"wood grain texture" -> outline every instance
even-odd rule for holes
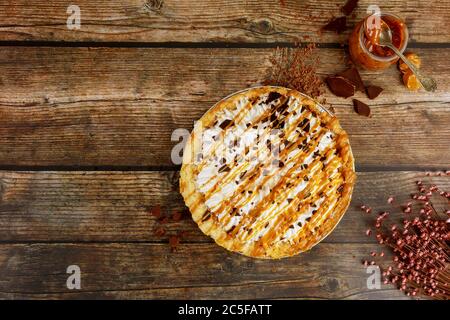
[[[272,50],[266,49],[168,49],[54,48],[28,48],[5,47],[0,52],[0,165],[8,166],[173,166],[170,156],[171,148],[179,141],[171,141],[171,133],[178,128],[191,129],[195,121],[218,100],[233,92],[261,82],[266,74],[267,62]],[[334,106],[343,126],[349,133],[358,168],[378,167],[382,165],[407,168],[416,167],[445,167],[449,164],[450,116],[450,87],[447,77],[450,71],[450,51],[443,49],[422,49],[417,51],[423,60],[423,71],[436,77],[440,89],[433,94],[423,92],[409,93],[400,82],[398,71],[393,67],[384,73],[362,72],[365,82],[383,86],[385,90],[377,100],[370,101],[359,92],[355,97],[370,103],[374,116],[369,119],[356,115],[353,111],[351,99],[344,100],[327,93],[328,102]],[[344,49],[319,49],[322,62],[318,70],[323,76],[344,70]]]
[[[185,210],[184,202],[178,191],[178,172],[13,172],[1,171],[0,176],[0,242],[64,242],[91,241],[100,242],[167,242],[169,236],[186,230],[188,234],[183,238],[183,242],[213,242],[210,238],[202,234],[188,213],[181,221],[161,225],[148,209],[159,204],[164,212],[170,214]],[[444,190],[450,190],[450,176],[425,177],[424,172],[367,172],[358,174],[357,183],[353,196],[353,201],[343,219],[331,235],[323,241],[330,243],[346,243],[351,242],[370,243],[375,240],[366,236],[365,232],[369,226],[373,225],[374,216],[378,211],[391,210],[385,199],[394,194],[399,204],[409,200],[409,195],[416,190],[415,180],[423,180],[428,183],[434,182]],[[364,213],[358,208],[362,204],[373,206],[374,212],[371,216]],[[166,229],[166,236],[155,236],[155,230],[159,227]],[[403,214],[393,212],[393,221],[399,220]]]
[[[2,273],[0,280],[0,298],[56,298],[74,299],[89,298],[188,299],[244,299],[285,298],[384,299],[407,298],[392,286],[384,286],[379,290],[369,290],[366,283],[368,275],[360,262],[369,256],[370,251],[379,249],[378,245],[348,244],[321,244],[309,252],[287,259],[275,261],[265,260],[257,260],[230,253],[213,244],[192,244],[179,246],[177,252],[171,252],[165,245],[151,244],[34,244],[29,245],[15,244],[0,245],[0,269]],[[81,268],[81,290],[68,290],[66,286],[67,275],[66,268],[74,263]],[[200,264],[198,256],[202,257]]]
[[[68,0],[36,0],[31,3],[25,0],[13,1],[6,1],[0,4],[0,40],[98,41],[151,42],[219,42],[262,43],[282,41],[292,41],[297,38],[304,41],[337,42],[346,41],[348,32],[339,36],[328,32],[321,35],[319,31],[332,17],[342,15],[339,8],[346,2],[341,0],[309,0],[305,1],[287,0],[283,7],[278,0],[265,1],[251,0],[247,1],[209,0],[200,1],[180,0],[164,0],[161,7],[152,6],[153,1],[145,0],[121,0],[117,1],[97,0],[77,0],[76,4],[81,8],[81,30],[69,30],[66,23],[70,14],[66,13],[68,6],[75,3]],[[448,1],[427,2],[419,0],[406,1],[394,0],[380,3],[381,11],[398,14],[405,19],[410,30],[411,42],[447,42],[450,29],[450,5]],[[361,0],[354,17],[349,17],[348,28],[367,15],[367,8],[374,3],[368,0]]]

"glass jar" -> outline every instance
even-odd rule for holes
[[[366,69],[373,70],[381,70],[386,68],[397,62],[399,58],[395,54],[391,49],[377,45],[376,41],[377,37],[377,30],[372,27],[374,19],[379,19],[379,26],[383,23],[387,24],[391,30],[393,43],[402,53],[407,47],[409,35],[406,25],[402,19],[395,15],[391,14],[383,14],[377,13],[367,17],[356,25],[349,38],[349,53],[354,63]]]

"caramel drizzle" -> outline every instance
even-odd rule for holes
[[[260,171],[255,173],[249,179],[249,180],[253,178],[253,181],[249,181],[249,184],[242,183],[238,189],[251,189],[249,188],[255,189],[254,184],[259,177],[258,173],[261,174],[265,167],[264,164],[266,163],[262,163],[254,169]],[[303,140],[297,139],[295,143],[292,143],[283,150],[281,151],[279,156],[281,157],[285,154],[289,154],[291,150],[292,151],[296,149],[302,142],[306,140],[306,136]],[[270,179],[274,177],[274,175],[279,174],[279,171],[276,171],[271,174],[266,175],[262,180],[258,186],[264,186],[266,182]],[[304,156],[305,158],[309,155],[301,152],[291,159],[292,160],[287,161],[283,158],[286,168],[288,164],[295,160],[299,157]],[[240,192],[239,195],[233,194],[233,198],[231,198],[235,201],[231,203],[233,206],[242,199],[242,192]],[[226,217],[219,220],[223,225],[227,225],[231,217]],[[249,197],[247,199],[242,205],[245,205],[256,197],[256,192]],[[284,177],[281,177],[277,184],[272,187],[272,194],[276,189],[276,187],[280,185]],[[298,160],[295,165],[290,170],[294,170],[302,165]],[[230,204],[230,203],[225,204],[225,200],[219,209],[223,211],[223,207]],[[263,197],[258,204],[262,203],[267,199]],[[316,127],[320,126],[316,122]],[[270,157],[269,162],[273,160]],[[301,117],[298,122],[302,121]],[[251,211],[245,216],[247,217]]]
[[[272,188],[272,192],[260,201],[239,223],[237,226],[238,233],[248,229],[249,224],[253,224],[257,217],[256,214],[262,212],[261,207],[274,200],[278,193],[278,191],[284,184],[285,177],[294,171],[303,164],[304,159],[309,156],[309,153],[301,153],[301,152],[289,161],[290,162],[296,161],[293,167],[289,169],[287,173],[282,177],[280,179],[276,185]],[[320,139],[314,139],[314,146],[310,149],[314,150],[317,146],[321,138],[324,134],[323,130],[321,130],[319,135],[316,136]],[[237,232],[233,232],[231,236],[236,236]],[[245,223],[247,224],[243,227],[241,226]],[[275,202],[280,203],[280,200]],[[284,201],[285,199],[281,200]]]
[[[209,199],[214,192],[220,184],[225,185],[233,181],[236,176],[236,172],[232,176],[232,172],[237,170],[237,174],[243,172],[237,167],[230,171],[217,180],[213,187],[204,194],[205,199]],[[240,180],[241,184],[238,186],[233,195],[233,199],[239,189],[241,192],[245,187],[245,183],[242,182],[255,176],[257,170],[261,169],[265,163],[261,163],[254,167],[252,171],[249,171],[245,173],[246,179],[244,180]],[[260,119],[263,118],[267,118],[275,112],[277,112],[275,108],[272,113],[258,118]],[[261,138],[265,136],[262,134],[256,142],[256,146],[261,142]],[[245,155],[240,156],[242,157],[238,157],[238,162],[244,159]],[[209,183],[209,182],[217,177],[212,176],[205,184]],[[300,117],[297,122],[298,123],[303,119]],[[245,163],[248,165],[248,161],[244,161],[241,163]],[[287,146],[280,154],[286,150],[287,150]],[[270,162],[274,158],[269,158]],[[295,129],[295,125],[291,126]],[[269,127],[271,122],[269,122],[268,127]],[[234,204],[238,201],[236,201],[232,204]],[[299,143],[303,141],[297,142]],[[283,105],[284,103],[280,104]],[[306,114],[309,115],[309,113]]]
[[[289,98],[285,96],[281,96],[274,101],[279,100],[279,103],[277,104],[270,105],[273,101],[268,104],[269,108],[263,112],[260,116],[253,121],[255,123],[260,123],[264,119],[268,118],[274,114],[277,110],[279,106],[289,101]],[[240,110],[239,114],[244,113],[239,120],[244,119],[246,114],[247,114],[253,106],[253,105],[250,99],[249,102]],[[196,173],[197,175],[206,164],[206,157],[204,157],[200,163],[196,167]],[[213,156],[218,146],[223,139],[214,142],[213,148],[211,148],[209,156]],[[219,180],[208,192],[204,194],[204,199],[208,199],[210,194],[216,189],[219,182]],[[194,212],[200,203],[198,202],[193,203],[191,208]],[[205,212],[202,218],[202,222],[207,217],[211,217],[212,215],[207,213],[209,210]],[[234,124],[230,124],[225,127],[221,133],[222,136],[230,126],[231,127]],[[243,133],[248,132],[254,126],[250,126],[245,129]],[[259,98],[257,104],[258,105],[263,103],[263,98]],[[205,184],[208,184],[211,180],[215,178],[213,175]],[[228,175],[227,173],[224,177],[225,180]],[[239,158],[240,161],[243,157],[243,156]],[[243,112],[247,110],[247,113]],[[239,121],[235,121],[236,124]],[[259,138],[257,141],[259,142]]]
[[[335,207],[338,201],[338,198],[329,196],[321,205],[322,212],[319,214],[313,215],[309,223],[305,225],[303,229],[302,229],[293,237],[289,240],[293,243],[298,243],[300,238],[306,235],[313,233],[312,229],[318,226],[330,216],[328,213],[332,211]],[[332,194],[335,194],[341,183],[335,184],[329,183],[334,186],[330,190]],[[338,181],[342,181],[340,178]]]
[[[276,211],[269,211],[269,214],[265,218],[255,225],[253,221],[254,228],[257,229],[268,221],[269,221],[275,218],[276,219],[273,225],[272,230],[268,230],[265,234],[271,234],[271,231],[275,229],[279,232],[276,233],[284,234],[287,230],[291,224],[289,219],[286,224],[279,225],[280,220],[284,220],[285,216],[291,216],[290,214],[286,215],[276,214],[291,209],[299,202],[304,202],[306,194],[311,194],[312,190],[312,187],[317,186],[316,181],[323,180],[325,172],[321,170],[318,174],[316,169],[310,173],[312,177],[308,182],[304,189],[299,192],[292,201],[286,206]],[[275,203],[282,203],[288,199],[291,190],[277,190],[278,196]],[[320,160],[315,159],[310,165],[309,169],[310,168],[319,167]],[[316,197],[312,197],[312,194],[308,199],[308,200],[305,204],[305,206],[314,202],[318,199]],[[300,174],[302,179],[307,175],[304,169]],[[294,221],[304,212],[298,214],[293,221]],[[286,178],[292,178],[292,176],[285,175]],[[243,240],[247,240],[249,236],[243,238]],[[323,186],[323,183],[319,185],[319,186]],[[316,191],[316,196],[319,194]]]
[[[293,167],[289,169],[287,173],[282,177],[280,179],[274,188],[272,188],[272,192],[264,198],[258,203],[257,207],[253,208],[244,218],[248,218],[245,220],[249,220],[250,216],[254,219],[255,217],[254,215],[255,211],[258,212],[256,209],[258,209],[262,204],[266,204],[268,199],[266,198],[268,197],[273,198],[279,193],[278,191],[280,187],[281,186],[282,186],[284,181],[287,176],[288,173],[292,173],[292,171],[296,170],[296,169],[303,164],[299,160]],[[291,145],[287,146],[285,146],[285,148],[280,154],[280,156],[282,152],[285,154],[289,154],[292,149],[296,147],[306,139],[306,136],[303,140],[298,139],[294,142],[291,142]],[[311,140],[309,144],[313,141],[314,141],[314,148],[311,148],[310,151],[311,153],[316,148],[320,141],[320,140],[323,136],[323,134],[318,135],[317,133],[313,136],[309,133]],[[297,132],[296,127],[297,126],[292,123],[288,123],[286,122],[289,117],[285,115],[282,119],[284,119],[285,122],[289,128],[294,128],[291,130],[285,130],[285,137],[289,137],[291,132],[293,131]],[[253,175],[248,173],[246,173],[246,180],[253,178],[257,175],[257,169],[261,174],[261,170],[264,169],[264,164],[259,165],[254,168],[252,173],[254,173]],[[261,115],[258,120],[261,121],[264,117],[268,110],[271,114],[275,113],[279,106],[284,104],[287,101],[281,102],[284,99],[280,99],[281,104],[280,102],[276,108],[273,106],[267,110],[262,114]],[[285,162],[285,166],[294,160],[298,160],[298,159],[301,155],[304,159],[309,156],[309,153],[304,153],[300,152],[300,153],[291,158],[290,160]],[[224,179],[221,179],[220,182],[223,183],[225,181],[231,182],[230,176],[235,178],[238,173],[241,173],[240,170],[235,170],[238,172],[234,174],[231,174],[231,172],[227,173],[224,177]],[[239,230],[236,232],[239,232],[243,230],[248,229],[248,224],[243,228],[241,228],[242,224],[241,220],[237,225],[233,226],[234,232],[233,231],[231,235],[236,235],[235,230]],[[299,193],[306,193],[304,192],[306,189],[310,190],[310,186],[314,185],[312,180],[314,179],[310,179],[309,183],[307,185],[304,190],[303,190]],[[325,174],[328,172],[322,170],[320,173],[320,177],[323,179],[324,174],[325,176],[325,181],[327,178]],[[313,162],[309,164],[309,166],[314,167],[317,165],[315,164],[319,162],[315,158]],[[239,196],[237,200],[235,196],[234,198],[233,196],[234,204],[241,200],[243,196]],[[211,194],[214,190],[219,184],[219,180],[215,185],[215,187],[207,192]],[[297,119],[297,124],[305,119],[307,119],[307,117],[299,117],[298,121]],[[225,204],[226,201],[222,201],[221,204],[220,209],[222,209]],[[275,226],[281,218],[280,216],[284,216],[280,214],[276,222],[277,223],[272,224]],[[252,196],[248,198],[246,203],[255,197],[255,195],[252,195]],[[268,175],[264,180],[265,183],[267,179],[268,179],[272,177],[272,175]],[[234,196],[236,192],[240,191],[241,187],[238,187],[233,195]],[[330,202],[334,199],[330,198],[325,200],[327,201],[325,202]],[[328,160],[328,159],[327,168],[330,163],[331,163],[333,159]],[[320,216],[319,212],[316,212],[315,215],[316,217]],[[291,209],[296,202],[295,203],[291,203],[290,205]],[[283,228],[280,230],[284,230],[284,235],[285,233],[287,228]],[[321,187],[326,187],[333,183],[327,184],[325,186],[321,185],[323,186]],[[315,129],[311,128],[310,128],[309,132],[311,132]],[[323,206],[321,205],[319,209],[322,211]],[[288,192],[286,192],[286,199],[288,196]],[[249,103],[244,107],[246,107],[250,104],[251,107],[251,103]],[[205,161],[201,164],[205,166]],[[294,135],[298,138],[299,134]],[[314,180],[314,181],[318,179],[318,177],[317,176]],[[270,236],[270,232],[269,235],[267,235],[267,234],[266,232],[265,236],[269,236]],[[241,112],[245,109],[247,108],[242,108]],[[237,169],[240,167],[235,167],[233,169]],[[248,188],[250,185],[246,186],[244,188]],[[277,121],[281,121],[280,117]],[[332,182],[337,180],[334,178]],[[265,184],[261,183],[262,187]],[[303,229],[302,232],[297,232],[300,233],[298,234],[303,233]],[[312,176],[314,177],[318,174],[316,174]],[[316,124],[320,122],[316,121]],[[254,179],[255,182],[258,179]],[[205,194],[205,197],[207,197],[207,194]],[[293,111],[289,113],[290,115]],[[308,121],[308,122],[312,119],[309,119]],[[272,120],[270,123],[272,124]],[[218,212],[222,212],[220,211],[218,210]],[[295,221],[297,218],[293,220]],[[224,222],[226,221],[222,221],[220,222]],[[304,171],[303,169],[302,174]],[[266,220],[265,218],[264,223]],[[306,110],[309,111],[309,109]],[[319,120],[319,118],[316,119]],[[242,119],[244,118],[243,116]],[[312,138],[315,137],[314,139]],[[319,139],[317,138],[320,137]],[[226,176],[226,181],[225,179]],[[228,220],[231,218],[227,219]],[[246,219],[241,219],[244,220]]]
[[[300,211],[291,210],[301,206],[307,209],[318,200],[320,199],[319,194],[324,193],[328,190],[330,185],[333,185],[338,178],[339,172],[334,176],[330,174],[337,168],[330,162],[326,165],[325,170],[315,170],[312,175],[315,178],[310,180],[307,187],[284,209],[287,210],[294,211],[286,215],[278,215],[275,223],[272,229],[278,232],[268,232],[266,237],[261,238],[264,243],[271,244],[279,240],[287,232],[289,228],[299,217],[306,212],[298,210]],[[321,216],[323,209],[323,204],[331,198],[327,195],[325,199],[311,216],[309,222],[303,224],[298,233],[302,229],[314,224],[312,217],[316,217]],[[311,187],[319,185],[315,193],[315,197],[310,197],[306,203],[301,203],[305,194],[311,193]],[[322,162],[315,160],[313,167],[319,167]],[[333,149],[329,148],[327,152],[333,152]],[[334,179],[329,183],[329,177]],[[283,218],[288,217],[288,220]],[[319,181],[321,183],[315,183]]]
[[[257,123],[261,122],[261,120],[270,116],[275,113],[278,107],[286,102],[287,98],[283,96],[286,99],[278,99],[280,100],[278,105],[268,105],[268,109],[263,112],[254,122]],[[236,120],[233,122],[237,123],[242,121],[252,108],[254,106],[250,100],[239,112],[236,116]],[[205,161],[206,156],[213,156],[217,148],[221,143],[223,139],[219,139],[216,141],[214,141],[213,147],[215,147],[210,149],[210,154],[205,156],[199,164],[197,164],[197,170],[200,171],[206,164],[206,159]],[[234,125],[232,122],[225,127],[221,133],[222,136],[225,133],[227,129]],[[249,130],[253,127],[251,126],[245,129],[243,133],[249,132]],[[258,99],[258,103],[256,105],[263,103],[262,99]],[[238,119],[239,114],[242,116]]]

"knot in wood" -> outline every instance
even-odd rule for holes
[[[264,18],[263,19],[259,19],[252,22],[251,22],[250,26],[250,30],[254,32],[262,34],[267,34],[265,35],[272,33],[274,30],[274,26],[271,20]]]

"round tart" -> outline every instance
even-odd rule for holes
[[[314,100],[296,91],[285,88],[265,86],[246,90],[225,98],[209,110],[195,125],[192,133],[185,146],[180,177],[180,190],[194,220],[203,232],[225,248],[251,257],[275,259],[291,256],[307,250],[319,242],[331,232],[348,208],[355,180],[354,162],[347,134],[340,126],[337,118],[329,113]]]

